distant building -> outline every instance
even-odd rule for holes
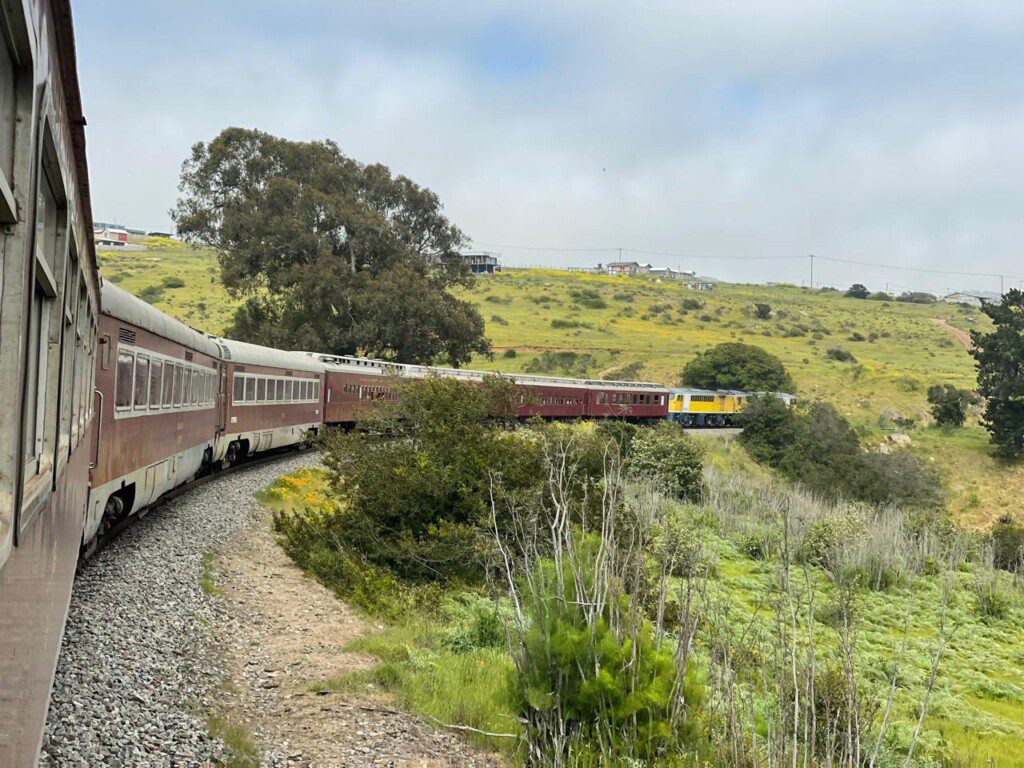
[[[471,273],[476,274],[493,274],[501,271],[501,266],[497,255],[482,252],[480,253],[466,253],[462,255]]]
[[[942,297],[942,302],[965,304],[976,307],[981,307],[983,303],[997,303],[1001,300],[1001,296],[998,292],[986,291],[966,291],[951,293]]]
[[[143,229],[124,227],[125,231],[132,236],[146,236],[146,231]]]
[[[634,261],[624,261],[622,262],[610,262],[607,266],[607,273],[611,275],[630,275],[649,274],[651,270],[651,264],[644,264]]]
[[[168,232],[151,231],[151,232],[146,233],[148,237],[165,238],[169,239],[173,238],[173,234]]]
[[[108,225],[98,230],[94,231],[94,244],[101,246],[112,246],[119,247],[128,244],[129,234],[127,230],[120,228],[115,228]]]
[[[686,277],[683,281],[684,286],[693,290],[709,291],[714,289],[715,285],[719,282],[717,279],[708,277],[700,277],[695,275],[691,275]]]

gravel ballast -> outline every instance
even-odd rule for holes
[[[132,525],[84,567],[76,578],[40,761],[41,766],[201,767],[220,757],[224,748],[208,736],[205,718],[222,677],[211,643],[211,626],[220,619],[218,604],[203,592],[204,553],[222,547],[236,530],[250,524],[257,509],[253,495],[281,475],[316,463],[316,456],[307,453],[294,455],[214,480],[166,503]]]

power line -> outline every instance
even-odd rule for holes
[[[803,254],[763,256],[749,255],[704,255],[688,253],[613,247],[592,247],[588,248],[572,247],[565,248],[491,244],[473,241],[475,244],[485,247],[541,252],[586,252],[599,253],[614,252],[650,256],[657,256],[695,260],[736,260],[759,261],[809,259],[815,258],[831,262],[856,266],[940,275],[998,278],[1002,281],[1008,280],[1024,282],[1024,277],[1006,274],[948,270],[923,267],[904,266],[816,255],[812,257]]]

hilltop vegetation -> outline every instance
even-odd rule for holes
[[[672,281],[527,270],[482,278],[459,295],[479,307],[495,352],[493,359],[478,356],[468,365],[503,372],[525,371],[604,378],[648,379],[674,385],[691,359],[719,342],[735,341],[757,345],[783,360],[802,401],[820,399],[831,403],[852,422],[866,447],[877,447],[890,432],[906,432],[912,440],[910,448],[944,478],[951,510],[967,526],[990,526],[1001,514],[1016,514],[1024,487],[1024,475],[1018,465],[993,459],[985,430],[971,407],[964,428],[945,430],[932,425],[927,389],[939,383],[972,390],[976,387],[974,361],[944,324],[963,330],[991,328],[986,316],[963,306],[857,299],[835,291],[811,291],[793,286],[720,285],[710,292],[691,291]],[[189,324],[213,332],[223,331],[235,306],[220,284],[216,255],[181,247],[143,252],[101,254],[103,273],[136,294],[155,288],[152,304]],[[181,278],[184,288],[163,288],[164,278]]]
[[[507,751],[514,766],[528,749],[538,765],[780,766],[789,764],[963,767],[1024,765],[1024,675],[1021,671],[1021,591],[1011,574],[993,570],[988,538],[963,533],[940,515],[820,500],[773,478],[736,445],[665,429],[609,430],[603,425],[529,425],[512,433],[476,420],[436,421],[429,408],[395,449],[414,452],[415,473],[388,473],[393,482],[366,487],[345,481],[367,440],[386,452],[391,437],[382,432],[327,444],[329,470],[281,478],[264,496],[287,552],[336,593],[391,621],[354,647],[380,660],[374,669],[310,683],[312,690],[384,692],[399,704],[444,722],[512,736],[516,741],[475,738]],[[447,528],[447,501],[425,501],[434,519],[391,516],[378,501],[405,498],[437,464],[455,460],[458,488],[442,489],[461,511]],[[489,469],[475,458],[478,448],[493,452],[496,442],[547,470],[498,478],[489,503],[477,493]],[[464,385],[427,382],[413,386],[415,401],[444,399]],[[682,467],[686,482],[673,488],[644,468]],[[401,549],[431,568],[410,571],[394,554]],[[361,538],[371,517],[375,528],[369,541]],[[459,411],[475,412],[479,404],[462,401]],[[512,562],[517,579],[504,576]]]

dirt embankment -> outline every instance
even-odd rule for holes
[[[944,319],[936,318],[932,318],[934,323],[950,332],[962,347],[969,351],[973,349],[973,343],[971,339],[970,333],[954,326]]]
[[[263,752],[263,765],[332,768],[343,766],[387,766],[397,768],[440,768],[444,766],[499,766],[500,761],[471,747],[461,739],[391,705],[384,698],[374,699],[361,694],[319,693],[310,690],[311,683],[372,666],[374,658],[343,650],[348,642],[371,629],[365,619],[339,601],[320,584],[305,576],[275,544],[265,518],[239,536],[214,563],[214,581],[227,616],[215,632],[228,676],[218,708],[233,722],[245,726]]]

